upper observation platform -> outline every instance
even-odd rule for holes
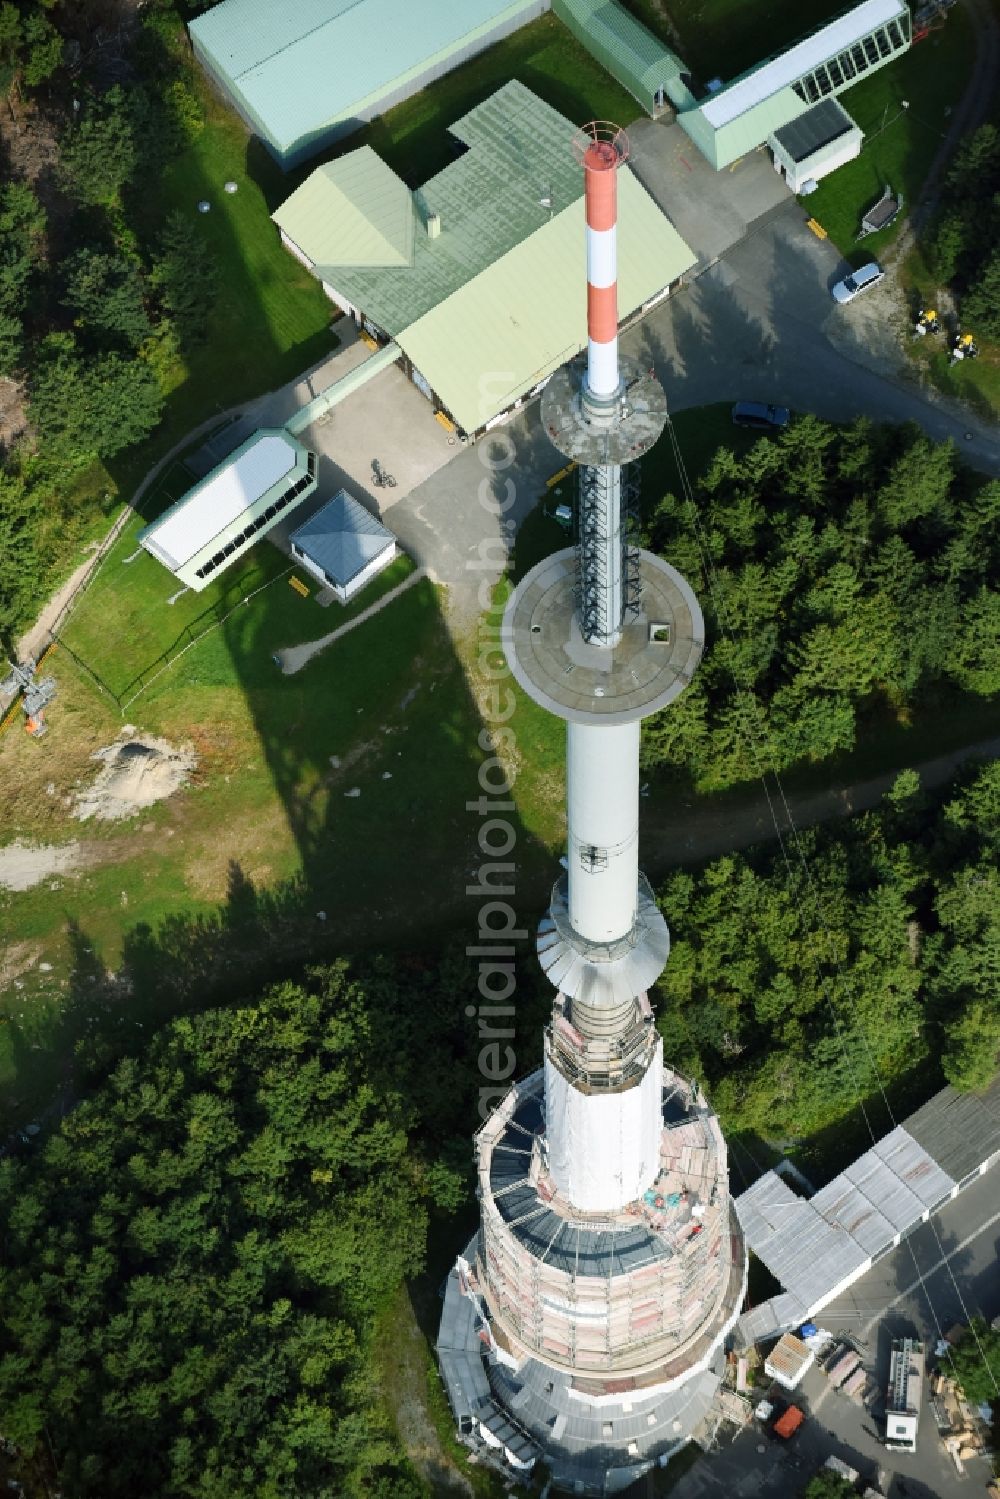
[[[582,634],[576,604],[578,562],[576,549],[568,548],[550,556],[527,574],[510,597],[503,617],[502,644],[515,678],[532,699],[563,720],[590,725],[621,724],[641,720],[669,704],[688,685],[701,657],[705,639],[703,615],[693,591],[678,571],[651,553],[640,552],[640,589],[638,613],[625,619],[619,644],[612,649],[587,643]]]

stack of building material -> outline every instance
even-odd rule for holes
[[[857,1368],[861,1361],[859,1355],[853,1350],[846,1350],[829,1366],[826,1372],[829,1379],[834,1388],[839,1388]]]

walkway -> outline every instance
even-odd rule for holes
[[[672,866],[694,864],[768,841],[776,836],[775,822],[760,782],[751,787],[715,797],[687,800],[663,799],[659,805],[651,804],[643,810],[644,861],[653,879]],[[788,811],[799,829],[876,807],[891,789],[903,765],[848,786],[831,786],[815,792],[787,791]],[[962,764],[972,760],[1000,759],[1000,738],[993,737],[911,766],[918,772],[923,790],[945,784]],[[768,777],[780,834],[785,837],[792,827],[788,814],[773,789],[773,778]]]
[[[417,568],[414,572],[375,602],[357,615],[331,632],[313,641],[278,650],[274,655],[284,675],[292,675],[301,670],[308,662],[334,642],[374,616],[427,575],[425,569]]]

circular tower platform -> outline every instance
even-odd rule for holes
[[[678,571],[649,552],[640,553],[640,602],[636,615],[625,620],[619,644],[612,650],[589,644],[583,637],[576,610],[577,551],[570,547],[554,554],[530,571],[510,596],[502,622],[502,644],[517,683],[540,705],[563,720],[590,725],[611,725],[635,722],[665,707],[688,685],[702,655],[705,637],[703,614],[689,585]]]
[[[632,359],[619,359],[620,384],[616,394],[610,401],[598,401],[586,392],[586,362],[578,360],[555,371],[542,393],[541,420],[552,443],[568,458],[582,466],[625,465],[641,458],[659,439],[667,420],[667,395],[652,369],[644,368]]]

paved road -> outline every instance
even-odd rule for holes
[[[970,1187],[912,1235],[820,1314],[818,1321],[835,1333],[845,1331],[858,1338],[880,1388],[886,1384],[891,1340],[895,1336],[918,1334],[932,1349],[939,1332],[977,1310],[989,1318],[999,1312],[1000,1187],[995,1169]],[[789,1448],[764,1438],[756,1428],[748,1429],[729,1447],[699,1462],[672,1490],[672,1499],[780,1499],[796,1492],[831,1451],[872,1480],[878,1468],[893,1479],[887,1493],[894,1499],[906,1492],[913,1499],[959,1499],[982,1492],[989,1472],[984,1459],[966,1463],[966,1476],[961,1479],[938,1440],[929,1409],[924,1408],[916,1454],[890,1453],[865,1431],[881,1424],[845,1397],[832,1390],[820,1370],[809,1371],[797,1398],[811,1417]]]
[[[905,319],[891,286],[845,309],[834,305],[828,288],[844,270],[836,251],[806,230],[802,210],[792,201],[772,213],[707,271],[660,306],[623,337],[623,351],[653,362],[664,382],[672,411],[743,398],[772,400],[840,422],[862,414],[893,422],[915,421],[936,440],[953,439],[965,459],[988,473],[1000,473],[1000,445],[995,428],[909,381],[898,339]],[[457,454],[451,463],[392,505],[390,523],[403,544],[434,579],[448,584],[457,628],[469,627],[478,613],[477,592],[481,577],[500,577],[504,543],[544,493],[545,480],[561,462],[541,430],[537,402],[505,426]]]

